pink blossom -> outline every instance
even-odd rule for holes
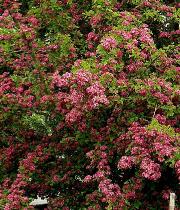
[[[52,85],[56,85],[57,87],[61,87],[68,86],[68,81],[61,76],[59,76],[58,72],[57,72],[53,74],[52,79]]]
[[[99,171],[97,172],[92,176],[96,179],[101,179],[105,177],[105,175],[103,171]]]
[[[102,86],[97,82],[95,82],[95,83],[91,85],[91,86],[86,89],[86,91],[89,95],[93,96],[97,95],[101,95],[104,94],[105,90],[103,86]]]
[[[76,79],[77,83],[79,86],[83,86],[87,84],[89,83],[87,82],[90,82],[91,77],[91,73],[83,70],[79,70],[76,74]]]
[[[93,177],[89,175],[87,175],[83,180],[84,182],[88,182],[91,181]]]
[[[83,101],[83,97],[84,95],[80,92],[76,91],[78,90],[72,89],[70,90],[70,94],[69,98],[71,102],[71,103],[75,105],[81,103]]]
[[[115,48],[117,45],[117,43],[115,39],[111,37],[106,37],[108,38],[103,39],[101,43],[102,43],[102,47],[103,46],[105,50],[109,50]]]
[[[122,32],[122,35],[125,40],[128,40],[132,38],[132,36],[130,32],[124,32],[126,31]]]
[[[116,166],[120,169],[124,169],[133,168],[131,167],[135,164],[135,160],[134,157],[128,156],[125,156],[121,157],[121,158],[118,163],[118,166]]]
[[[161,166],[148,158],[144,158],[141,163],[140,167],[142,170],[142,176],[150,180],[158,180],[161,176],[160,167]]]
[[[75,108],[73,108],[70,112],[66,114],[65,121],[69,124],[74,124],[72,123],[76,122],[80,120],[82,116],[82,112],[81,112]]]
[[[156,120],[157,119],[159,123],[164,124],[166,123],[166,117],[163,116],[159,114],[155,115]]]
[[[178,178],[180,181],[180,160],[178,160],[175,164],[175,170]]]
[[[163,190],[162,192],[162,196],[164,200],[168,200],[168,198],[169,200],[170,190]]]
[[[90,41],[91,40],[96,41],[98,39],[98,35],[93,32],[90,32],[88,35],[87,40]]]
[[[102,15],[96,15],[92,17],[90,21],[90,23],[92,26],[96,26],[99,22],[100,24],[101,18],[102,20]]]

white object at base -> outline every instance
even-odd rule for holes
[[[41,199],[39,196],[38,198],[33,200],[33,201],[29,204],[33,206],[44,205],[48,204],[48,203],[47,199]]]
[[[170,193],[170,199],[169,206],[169,210],[174,210],[175,208],[175,193]]]

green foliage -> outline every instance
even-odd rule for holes
[[[46,120],[47,116],[46,114],[46,116],[42,114],[38,114],[34,113],[30,116],[24,116],[22,120],[26,127],[27,128],[28,128],[32,129],[38,133],[43,135],[46,134],[49,136],[53,135],[52,134],[52,131],[48,124],[47,119]]]
[[[177,135],[172,127],[170,126],[163,125],[158,122],[158,120],[153,118],[151,122],[148,126],[147,129],[152,130],[157,130],[158,132],[165,133],[170,136],[173,137],[175,137]]]

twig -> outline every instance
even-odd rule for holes
[[[153,117],[153,119],[155,115],[157,110],[157,104],[154,110]]]

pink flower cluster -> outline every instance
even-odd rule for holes
[[[128,151],[132,154],[128,156],[122,156],[118,163],[118,168],[122,170],[124,169],[132,168],[133,165],[137,166],[139,165],[140,172],[142,176],[142,177],[146,178],[150,180],[156,180],[160,178],[161,176],[161,167],[159,163],[165,162],[164,161],[168,158],[172,158],[175,153],[177,152],[176,143],[176,138],[171,137],[166,134],[153,130],[150,131],[145,128],[140,126],[136,123],[134,123],[130,129],[129,128],[130,132],[129,134],[132,139],[131,146]],[[127,139],[128,136],[122,135],[123,138]]]
[[[92,17],[91,16],[90,24],[94,27],[95,27],[100,23],[102,19],[102,15],[96,15]]]
[[[65,117],[65,122],[66,120],[67,124],[71,124],[70,125],[74,123],[75,122],[79,122],[80,121],[82,116],[82,112],[78,110],[76,108],[72,109],[69,113],[67,113]]]
[[[118,166],[116,166],[120,169],[127,169],[132,167],[135,163],[134,157],[130,156],[122,156],[118,163]]]
[[[175,168],[178,179],[180,182],[180,160],[178,160],[175,164]]]
[[[64,76],[60,77],[58,73],[59,72],[55,72],[52,77],[52,82],[51,86],[54,87],[56,84],[57,87],[61,87],[68,86],[68,83],[67,78],[69,77]],[[71,74],[70,73],[69,78],[71,78]]]
[[[82,70],[79,70],[76,74],[76,80],[75,78],[77,85],[78,83],[79,87],[85,86],[86,85],[90,82],[91,82],[93,76],[90,72]]]
[[[155,117],[158,121],[160,124],[165,124],[166,122],[166,117],[159,114],[158,114],[156,115],[155,116]]]
[[[114,38],[110,37],[106,37],[108,38],[104,38],[101,43],[104,49],[109,51],[110,50],[114,48],[116,48],[118,43],[117,42]]]
[[[95,108],[98,107],[99,104],[103,104],[107,106],[109,103],[109,101],[105,95],[105,90],[100,84],[96,82],[97,83],[95,83],[91,86],[86,89],[86,92],[89,94],[90,98],[90,99],[87,105],[87,108],[90,110]]]
[[[107,146],[103,145],[104,146],[96,147],[96,149],[91,151],[87,153],[87,155],[91,160],[91,162],[88,168],[93,168],[95,167],[99,170],[93,175],[88,175],[84,178],[84,182],[87,183],[93,182],[96,181],[100,184],[98,184],[99,189],[102,194],[101,199],[102,202],[114,202],[112,203],[119,202],[121,199],[121,193],[122,195],[120,188],[118,184],[113,184],[111,179],[108,179],[107,176],[109,176],[111,173],[108,161],[108,157]],[[93,194],[93,193],[89,195],[90,198]]]
[[[104,93],[105,92],[105,88],[101,86],[98,82],[95,82],[95,83],[91,85],[91,86],[86,89],[86,91],[90,96],[94,96],[98,94],[100,94],[100,95]]]
[[[142,176],[150,180],[158,180],[161,176],[160,165],[156,163],[150,159],[148,158],[144,158],[146,159],[143,159],[141,163],[140,168],[142,170],[141,174],[142,172]]]
[[[59,89],[58,93],[56,94],[57,106],[57,110],[60,111],[65,114],[65,121],[66,121],[68,125],[70,125],[76,122],[80,122],[80,120],[82,120],[82,124],[84,122],[82,118],[85,113],[86,112],[95,109],[100,105],[104,105],[107,106],[109,105],[109,101],[106,96],[105,93],[105,88],[101,85],[99,81],[97,81],[97,76],[92,74],[91,73],[87,71],[80,70],[74,75],[70,74],[72,73],[67,73],[60,76],[57,72],[53,75],[51,85],[52,89],[54,89],[54,87],[65,88],[68,90],[64,92],[63,90]],[[79,124],[80,129],[82,128],[81,124],[80,126]],[[87,127],[85,126],[83,125],[83,127]]]
[[[98,147],[97,146],[95,150],[92,150],[87,153],[86,152],[87,157],[91,159],[91,161],[90,165],[87,166],[87,168],[91,168],[96,167],[98,170],[91,178],[98,180],[105,178],[105,176],[110,174],[111,173],[109,165],[108,156],[107,151],[106,153],[107,146],[103,145],[105,146]],[[86,178],[90,178],[89,176]]]
[[[147,25],[145,23],[140,31],[140,36],[139,40],[143,43],[149,44],[150,45],[154,44],[154,41],[152,35],[151,36],[150,31]]]
[[[69,101],[74,105],[78,107],[78,104],[79,106],[82,102],[83,103],[84,94],[79,91],[78,91],[75,89],[70,89]]]
[[[156,92],[152,94],[155,98],[156,98],[163,104],[165,104],[169,102],[170,101],[168,96],[167,96],[164,94],[160,92]]]
[[[0,95],[2,96],[4,93],[12,88],[13,85],[14,87],[12,79],[8,77],[8,73],[6,72],[5,72],[1,75],[0,76]]]
[[[97,41],[98,39],[98,35],[93,32],[89,32],[91,33],[88,33],[87,37],[87,41]]]
[[[102,202],[113,202],[113,203],[117,201],[121,195],[120,187],[116,184],[112,184],[111,180],[109,179],[104,179],[106,180],[102,180],[99,184],[99,188],[105,197],[102,200]]]
[[[23,203],[27,203],[29,199],[27,198],[29,197],[24,196],[24,192],[26,192],[20,188],[25,188],[23,187],[27,186],[27,182],[22,180],[25,178],[20,174],[19,173],[16,179],[11,187],[9,195],[7,197],[8,201],[4,208],[5,210],[20,209],[22,204]]]

